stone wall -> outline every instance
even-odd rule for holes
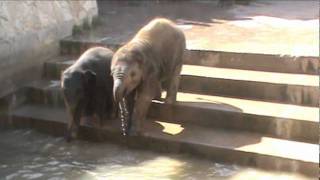
[[[40,69],[44,61],[53,56],[58,54],[59,50],[59,40],[72,34],[73,25],[80,25],[85,21],[91,23],[92,19],[97,15],[98,11],[96,1],[92,0],[82,1],[78,0],[50,1],[39,1],[31,0],[29,1],[0,1],[0,96],[15,89],[26,82],[40,77],[41,73]]]

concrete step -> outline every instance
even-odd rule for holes
[[[182,77],[180,85],[180,91],[185,92],[210,95],[218,95],[223,96],[266,101],[283,103],[319,107],[319,77],[314,75],[292,74],[268,72],[255,71],[219,68],[191,65],[184,65],[181,73]],[[65,61],[58,61],[46,62],[44,66],[45,77],[49,79],[60,79],[61,73],[64,70],[75,62],[75,60],[67,60]]]
[[[154,118],[162,118],[167,122],[190,123],[205,126],[229,129],[233,129],[263,133],[275,137],[280,138],[297,140],[307,142],[319,142],[318,132],[319,134],[318,123],[319,115],[318,108],[290,105],[286,104],[272,103],[257,101],[206,95],[185,93],[179,92],[177,98],[178,102],[172,106],[164,104],[158,101],[154,101],[148,115]],[[60,81],[38,81],[28,85],[29,93],[29,102],[40,104],[49,105],[53,107],[63,107],[63,99],[59,87]]]
[[[182,72],[182,80],[180,86],[180,91],[185,92],[212,95],[217,95],[247,99],[284,103],[308,106],[312,106],[319,107],[319,77],[312,75],[292,74],[268,72],[241,70],[222,68],[217,68],[189,65],[184,65]]]
[[[291,56],[263,54],[245,53],[226,52],[220,51],[204,50],[200,50],[190,49],[186,51],[185,64],[206,66],[213,67],[237,69],[260,71],[277,72],[284,73],[305,74],[318,75],[319,57],[307,56]],[[94,46],[105,46],[115,50],[121,46],[124,42],[119,42],[109,37],[100,38],[96,37],[89,36],[89,39],[81,36],[79,37],[68,37],[60,41],[60,49],[61,55],[78,55],[82,53],[87,49]]]
[[[155,151],[181,153],[188,153],[212,159],[219,162],[235,163],[236,164],[281,171],[298,172],[314,177],[318,176],[318,162],[319,164],[318,144],[314,144],[291,141],[274,138],[254,133],[242,132],[231,130],[215,129],[208,127],[197,126],[193,124],[181,123],[171,123],[163,122],[162,119],[151,119],[144,123],[144,131],[141,137],[121,137],[119,121],[110,120],[102,127],[93,127],[83,126],[80,130],[80,138],[95,140],[106,140],[117,143],[124,144],[130,147],[155,150]],[[12,114],[12,124],[16,127],[23,127],[34,128],[40,131],[62,136],[65,129],[65,124],[67,121],[67,116],[63,108],[54,108],[41,105],[27,105],[15,110]]]

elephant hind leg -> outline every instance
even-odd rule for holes
[[[180,80],[180,75],[182,67],[182,64],[181,64],[177,66],[171,76],[168,83],[167,93],[165,101],[165,103],[170,104],[172,104],[176,102],[176,99],[179,86]]]
[[[156,87],[155,91],[155,95],[154,99],[160,101],[161,101],[162,90],[161,83],[158,83],[158,87]]]

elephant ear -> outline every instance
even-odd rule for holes
[[[83,83],[85,88],[90,88],[91,86],[91,88],[95,86],[96,82],[96,73],[90,70],[86,70],[82,73],[82,77]]]

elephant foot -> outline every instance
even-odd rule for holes
[[[157,92],[153,99],[158,101],[162,101],[163,100],[161,95],[161,91]]]
[[[128,135],[131,136],[139,136],[141,134],[137,131],[132,131],[132,130],[128,132]]]
[[[78,133],[74,131],[67,131],[65,134],[64,139],[65,137],[66,142],[70,143],[73,139],[77,139],[78,135]]]
[[[100,125],[101,127],[101,123],[99,119],[100,118],[98,118],[95,116],[84,116],[86,117],[82,117],[81,120],[82,124],[87,126],[96,127]]]
[[[142,134],[142,132],[140,128],[131,127],[128,132],[128,135],[131,136],[141,136]]]
[[[104,124],[107,119],[106,116],[101,115],[97,115],[96,113],[95,117],[97,124],[99,127],[103,127]]]
[[[170,105],[175,103],[177,101],[172,98],[167,98],[165,101],[166,104],[170,104]]]
[[[164,100],[160,97],[162,96],[155,96],[153,100],[161,101]]]
[[[66,132],[64,137],[66,141],[66,142],[70,143],[72,139],[71,136],[70,132]]]
[[[105,121],[101,121],[100,119],[99,123],[99,127],[104,127],[107,123]]]
[[[78,132],[76,131],[72,131],[71,134],[71,138],[73,139],[77,139],[78,137]]]

